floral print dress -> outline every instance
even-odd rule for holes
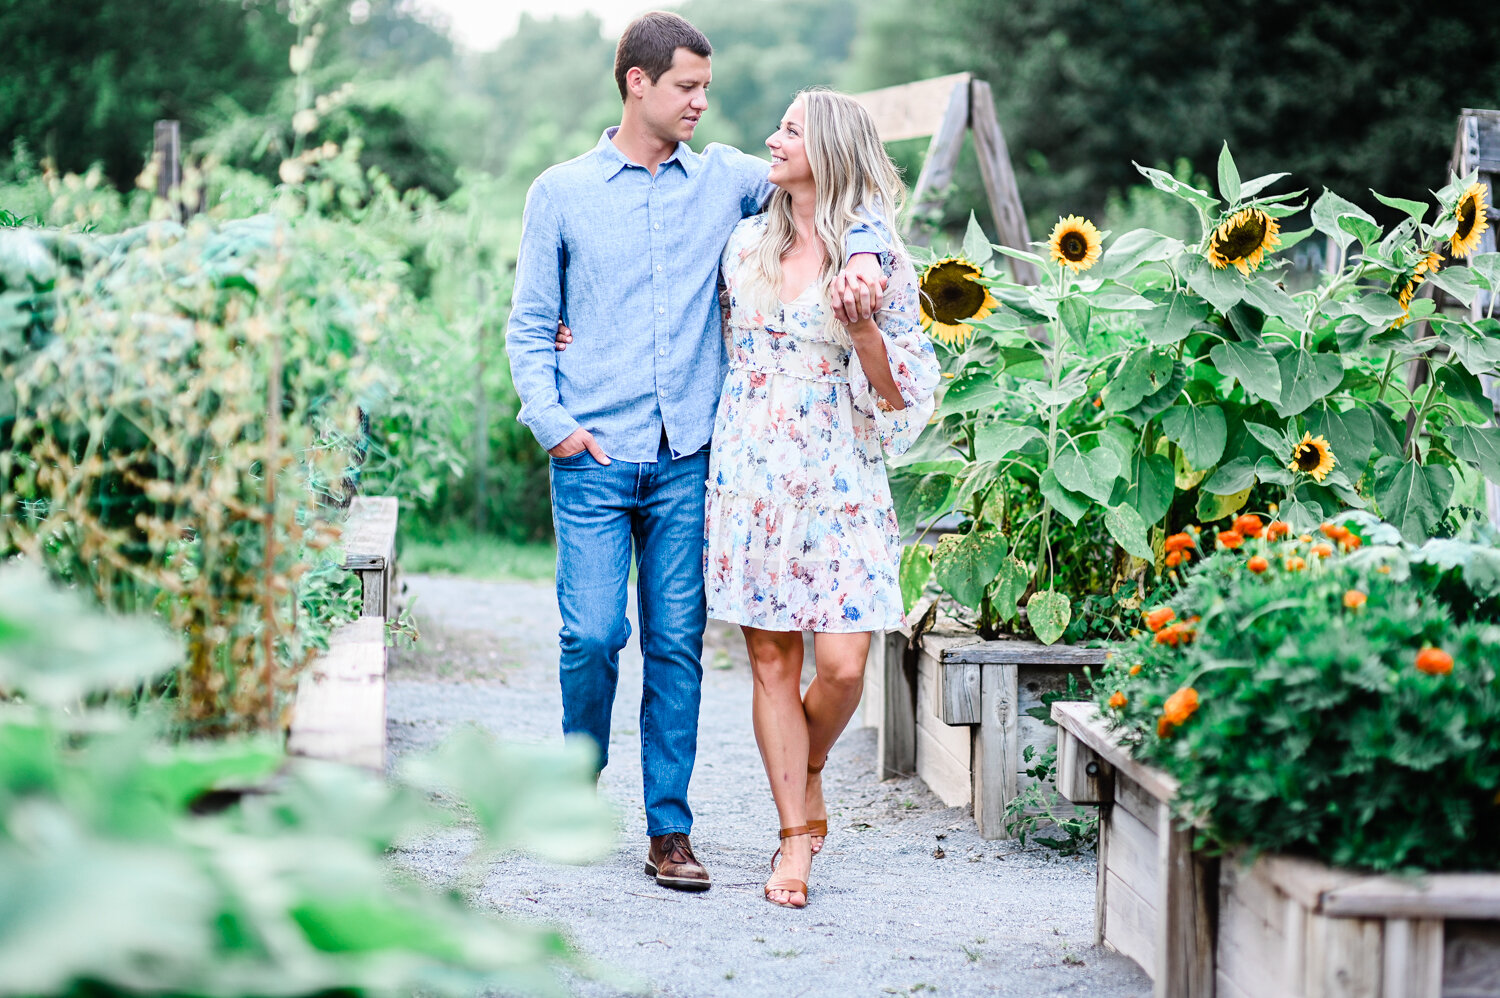
[[[817,297],[817,281],[776,314],[762,315],[741,298],[753,253],[765,226],[765,216],[753,216],[738,224],[723,253],[722,272],[729,296],[727,323],[731,364],[717,410],[707,485],[705,580],[709,616],[772,631],[865,632],[898,628],[904,621],[898,578],[900,538],[882,453],[900,454],[910,447],[932,416],[939,369],[934,349],[921,330],[916,276],[910,262],[887,252],[880,257],[889,285],[876,317],[906,409],[882,412],[844,327],[830,322],[831,307]]]

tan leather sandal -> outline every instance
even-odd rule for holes
[[[808,896],[808,885],[803,881],[792,879],[773,885],[769,882],[763,887],[766,901],[780,907],[795,908],[805,907]],[[771,899],[771,891],[786,891],[790,893],[802,893],[805,899],[803,905],[796,905],[789,902],[778,902]],[[804,825],[782,828],[779,834],[782,841],[790,838],[809,834],[809,827]],[[782,852],[779,845],[771,859],[771,867],[774,875],[777,867],[777,859]]]
[[[814,856],[818,855],[826,841],[828,830],[828,819],[810,819],[806,822],[810,835],[824,838],[824,843],[816,844],[812,851]],[[824,763],[814,767],[809,765],[807,770],[808,776],[821,774],[827,762],[826,756]]]

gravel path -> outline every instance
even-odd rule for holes
[[[712,621],[706,643],[700,748],[692,792],[695,850],[714,876],[714,889],[694,896],[659,888],[642,871],[645,843],[638,736],[640,657],[634,640],[623,654],[610,757],[600,788],[619,806],[621,845],[611,857],[588,867],[558,867],[520,856],[497,863],[472,890],[480,903],[505,914],[559,923],[599,968],[598,976],[568,982],[582,996],[865,995],[1147,996],[1152,984],[1133,962],[1093,946],[1094,863],[1092,857],[1061,859],[1047,850],[982,840],[966,810],[946,807],[918,780],[877,781],[874,729],[850,729],[835,747],[825,774],[832,834],[813,868],[808,908],[791,912],[768,905],[760,893],[778,824],[749,724],[750,671],[737,630]],[[550,584],[491,583],[418,576],[407,579],[425,635],[417,650],[394,654],[387,695],[391,757],[433,745],[456,726],[472,721],[513,740],[557,740],[561,710],[556,674],[557,609]],[[407,845],[397,859],[433,883],[451,884],[461,868],[470,837],[455,829]]]

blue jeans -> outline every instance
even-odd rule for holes
[[[708,449],[675,460],[664,441],[655,463],[612,462],[603,467],[587,452],[551,461],[551,497],[558,551],[557,596],[562,618],[560,667],[564,733],[584,733],[598,745],[600,770],[607,764],[611,713],[617,685],[619,653],[628,640],[627,589],[633,546],[637,564],[637,592],[644,674],[640,721],[641,749],[648,836],[691,831],[692,816],[686,797],[695,759],[702,676],[701,654],[706,615],[702,562]]]

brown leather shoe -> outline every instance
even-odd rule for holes
[[[708,889],[711,885],[709,873],[693,854],[688,835],[683,833],[671,833],[664,835],[651,837],[645,867],[646,874],[654,878],[659,885],[678,890],[699,891]]]

